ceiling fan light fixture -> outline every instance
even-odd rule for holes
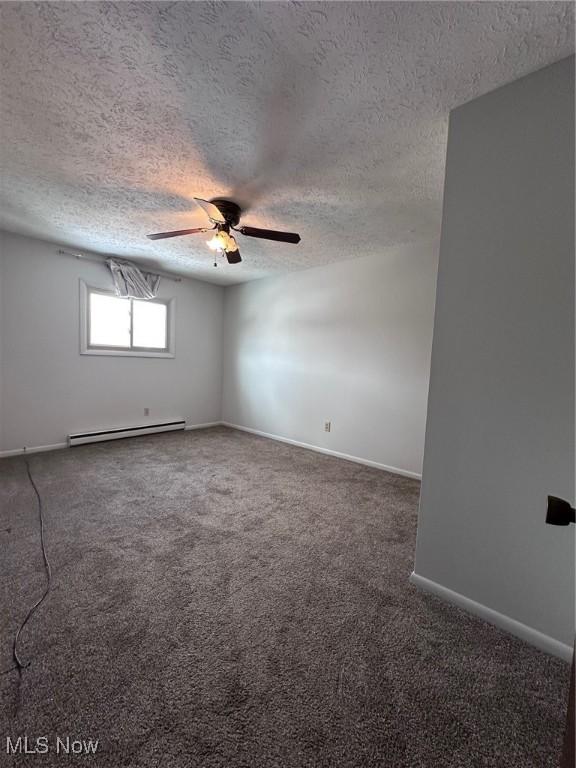
[[[222,233],[219,232],[215,235],[209,240],[206,242],[209,248],[214,251],[220,251],[225,250],[225,243],[223,238],[221,237]]]
[[[203,209],[212,226],[150,234],[146,237],[152,240],[157,240],[210,231],[216,232],[206,243],[214,253],[226,258],[228,264],[240,264],[242,260],[235,237],[230,234],[230,229],[244,236],[280,242],[298,244],[301,239],[299,234],[258,228],[247,226],[238,227],[242,211],[238,203],[222,198],[216,198],[211,201],[206,201],[199,198],[194,198],[195,202]],[[216,254],[214,260],[214,266],[217,266]]]
[[[235,238],[231,236],[223,230],[221,230],[208,241],[207,244],[212,251],[224,251],[233,252],[237,250],[238,248]]]

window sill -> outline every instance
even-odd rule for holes
[[[81,349],[80,354],[85,355],[124,357],[157,358],[174,358],[175,356],[174,352],[166,351],[157,352],[151,351],[129,350],[99,349],[94,349],[88,348],[86,349]]]

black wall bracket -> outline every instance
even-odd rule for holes
[[[554,496],[548,496],[548,504],[546,518],[546,524],[565,526],[576,522],[576,510],[566,501]]]

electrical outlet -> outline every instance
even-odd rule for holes
[[[324,424],[324,431],[326,432],[330,432],[331,430],[331,422],[329,421],[325,421]]]
[[[145,416],[149,416],[150,412],[150,410],[147,406],[145,409],[144,407],[144,414]]]

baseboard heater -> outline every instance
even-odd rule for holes
[[[120,439],[171,431],[183,430],[185,427],[185,420],[174,421],[138,426],[115,428],[72,434],[68,436],[68,443],[70,447],[90,443]]]

